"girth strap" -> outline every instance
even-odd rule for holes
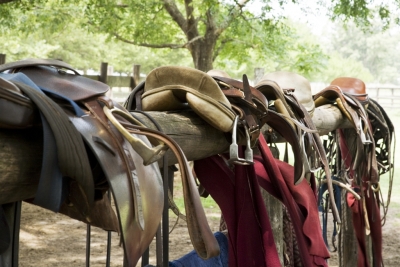
[[[85,203],[82,203],[85,213],[93,203],[94,199],[94,185],[89,163],[84,144],[79,132],[72,126],[66,114],[60,107],[44,94],[31,82],[27,82],[28,78],[23,74],[18,73],[14,74],[3,75],[9,77],[37,106],[41,112],[43,120],[44,130],[44,147],[46,153],[44,153],[44,163],[38,189],[35,200],[36,204],[54,211],[58,211],[64,199],[66,186],[63,177],[68,177],[77,181],[86,199]]]

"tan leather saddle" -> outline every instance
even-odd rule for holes
[[[235,118],[235,114],[232,110],[231,105],[219,88],[216,82],[208,74],[192,68],[173,66],[163,66],[153,70],[147,75],[144,87],[144,92],[142,96],[142,109],[145,111],[166,111],[183,109],[189,107],[197,113],[197,114],[211,125],[224,132],[229,132],[233,127],[233,123]]]
[[[342,91],[346,93],[355,97],[360,103],[364,105],[368,104],[369,98],[366,89],[365,83],[361,80],[357,78],[349,77],[338,77],[331,82],[331,85],[336,85],[340,87]]]
[[[293,88],[298,84],[304,84],[304,80],[305,78],[297,74],[286,72],[275,72],[264,75],[260,81],[254,87],[267,97],[270,102],[270,109],[272,109],[285,118],[292,126],[297,135],[298,142],[301,146],[302,159],[295,168],[300,169],[299,173],[301,173],[299,180],[295,180],[297,184],[304,178],[306,173],[309,173],[318,168],[318,166],[315,166],[315,162],[309,162],[306,149],[312,146],[312,138],[310,138],[311,134],[316,131],[315,126],[313,125],[307,110],[299,102],[294,93],[297,89]],[[313,110],[313,106],[307,103],[311,111]],[[286,88],[281,87],[280,83],[285,84]],[[292,78],[293,84],[289,83]],[[306,138],[302,138],[304,134]]]
[[[120,231],[129,266],[134,266],[153,239],[160,222],[164,204],[162,182],[158,166],[155,162],[167,148],[164,144],[161,149],[155,150],[145,135],[130,133],[129,138],[125,137],[118,127],[119,121],[131,124],[125,117],[129,118],[129,114],[122,106],[105,97],[105,93],[109,89],[107,85],[81,76],[72,68],[64,62],[52,60],[37,60],[33,59],[1,65],[0,71],[8,70],[9,76],[14,74],[22,77],[22,81],[31,81],[44,92],[38,92],[22,82],[12,82],[28,96],[39,110],[49,118],[56,116],[55,121],[66,119],[70,123],[62,124],[64,128],[55,134],[57,140],[72,138],[79,141],[63,147],[57,145],[59,164],[63,164],[65,160],[70,162],[62,171],[63,176],[68,176],[70,180],[69,189],[69,195],[59,211],[81,221],[109,230]],[[115,214],[105,193],[110,186],[116,205],[119,223],[116,222]],[[75,113],[70,100],[77,104],[82,114]],[[78,135],[68,136],[69,131],[77,131]],[[48,112],[49,107],[45,104],[50,104],[54,111]],[[143,161],[146,156],[148,163],[144,166]],[[79,169],[89,170],[80,174]]]
[[[239,81],[231,78],[225,72],[218,70],[212,70],[208,72],[213,75],[224,75],[222,76],[211,76],[216,80],[222,91],[231,103],[233,108],[242,122],[241,123],[248,129],[250,134],[247,139],[251,138],[247,143],[245,154],[249,146],[255,144],[259,136],[261,127],[265,124],[267,124],[287,140],[291,145],[294,156],[295,165],[294,174],[294,184],[301,180],[303,176],[302,157],[302,150],[296,133],[288,120],[278,112],[269,108],[267,96],[261,91],[257,90],[257,88],[250,86],[246,75],[243,75],[243,81]],[[231,146],[231,150],[237,150],[233,143]]]

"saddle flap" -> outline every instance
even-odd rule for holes
[[[230,103],[221,91],[216,82],[207,74],[201,71],[192,68],[173,66],[164,66],[155,69],[149,73],[146,79],[144,87],[144,92],[142,96],[142,109],[145,111],[166,111],[184,109],[188,106],[194,110],[197,114],[213,126],[218,129],[224,132],[229,132],[232,128],[235,115]]]

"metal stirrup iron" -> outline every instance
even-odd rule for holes
[[[236,116],[234,122],[232,132],[232,143],[230,146],[230,158],[228,161],[231,163],[242,165],[249,165],[254,163],[253,160],[253,152],[251,148],[250,141],[250,136],[248,130],[248,128],[244,125],[246,137],[246,143],[245,158],[241,158],[239,157],[239,153],[237,141],[237,132],[238,116]]]

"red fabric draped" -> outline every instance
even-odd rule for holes
[[[194,165],[196,174],[201,183],[219,205],[227,224],[229,244],[229,266],[281,266],[278,257],[268,216],[260,193],[259,185],[283,202],[288,209],[291,216],[302,257],[303,266],[327,266],[326,259],[329,258],[329,253],[323,241],[315,193],[305,179],[300,185],[294,186],[294,167],[273,157],[265,140],[260,134],[259,147],[261,155],[254,158],[254,165],[246,166],[235,165],[233,172],[219,155],[196,161]]]

